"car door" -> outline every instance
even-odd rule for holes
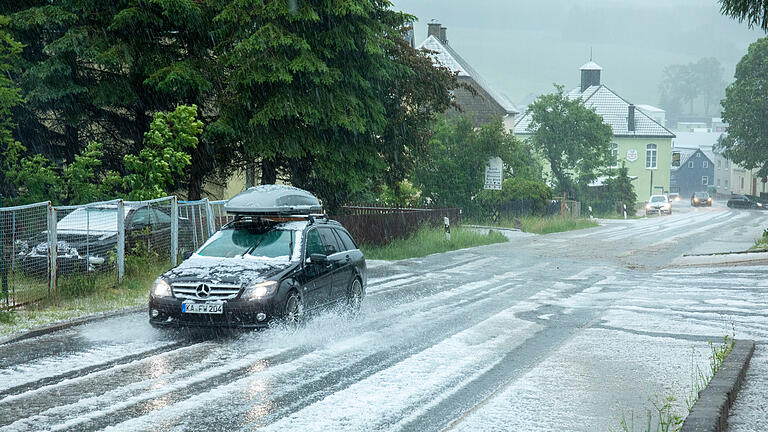
[[[338,301],[341,297],[339,291],[346,288],[346,282],[343,274],[347,264],[345,260],[345,252],[339,242],[336,235],[333,233],[333,229],[329,227],[319,227],[318,230],[322,239],[326,254],[331,265],[332,281],[332,285],[329,295],[330,301]]]
[[[348,294],[348,289],[355,275],[355,267],[362,265],[363,256],[361,251],[359,250],[349,234],[345,230],[336,228],[334,230],[340,245],[343,250],[343,256],[344,264],[339,273],[338,279],[340,283],[338,290],[335,282],[333,290],[338,299],[342,300],[346,300]]]
[[[304,259],[304,274],[302,292],[304,304],[307,309],[312,309],[323,305],[329,302],[332,283],[332,272],[333,268],[331,262],[323,263],[311,262],[309,259],[311,255],[316,254],[327,256],[320,234],[316,228],[312,228],[307,231],[305,244]]]

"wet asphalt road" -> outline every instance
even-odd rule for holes
[[[682,253],[737,249],[750,245],[768,223],[768,212],[734,211],[724,208],[690,209],[680,204],[673,216],[624,221],[607,221],[599,228],[545,236],[513,235],[510,242],[372,267],[363,312],[354,321],[338,310],[324,313],[297,330],[277,328],[256,332],[220,335],[152,330],[143,313],[113,318],[0,347],[0,430],[302,430],[306,431],[437,430],[619,430],[622,417],[644,415],[654,394],[683,396],[690,391],[695,365],[707,366],[708,343],[735,329],[737,337],[754,338],[760,345],[756,362],[768,362],[764,346],[768,340],[768,266],[687,268],[669,266]],[[746,400],[737,405],[744,423],[768,431],[768,420]]]

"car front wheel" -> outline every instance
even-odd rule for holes
[[[350,313],[354,315],[358,314],[361,308],[363,297],[363,292],[362,285],[359,279],[355,278],[351,284],[348,296],[348,305]]]
[[[287,324],[292,325],[298,325],[301,321],[303,313],[303,307],[301,299],[299,295],[296,291],[292,291],[289,295],[286,301],[284,313],[284,319]]]

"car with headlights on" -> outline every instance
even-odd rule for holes
[[[672,214],[672,208],[671,203],[668,198],[664,195],[652,195],[646,203],[645,208],[646,215],[659,214]]]
[[[304,190],[284,185],[265,185],[251,188],[235,196],[225,204],[225,210],[236,218],[221,228],[185,261],[156,279],[149,296],[149,321],[154,327],[193,326],[260,328],[280,320],[298,324],[307,313],[340,304],[354,314],[360,309],[367,283],[365,258],[350,234],[340,223],[330,220],[323,213],[318,199]]]
[[[708,192],[695,192],[691,197],[691,206],[697,207],[700,206],[707,206],[712,207],[712,198]]]

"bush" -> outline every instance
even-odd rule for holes
[[[552,189],[542,182],[516,177],[503,180],[502,191],[484,190],[479,193],[475,200],[479,213],[496,212],[502,213],[506,212],[534,214],[542,214],[552,196]],[[526,211],[515,212],[513,209],[526,209]],[[525,203],[522,207],[518,204]]]

